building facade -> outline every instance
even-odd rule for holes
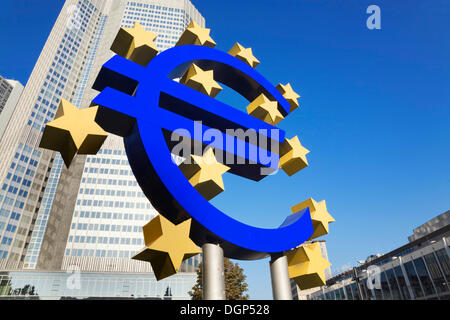
[[[142,272],[152,276],[151,264],[129,259],[143,247],[142,227],[157,214],[141,191],[130,169],[121,137],[110,135],[97,156],[77,156],[68,170],[59,154],[39,148],[39,144],[45,124],[53,120],[61,98],[66,99],[79,108],[86,108],[98,93],[91,88],[101,67],[113,54],[109,49],[120,27],[132,27],[137,21],[147,30],[158,34],[156,44],[160,52],[174,45],[192,19],[204,27],[205,20],[189,0],[67,0],[43,49],[10,121],[0,142],[0,153],[7,155],[0,160],[0,270],[10,271],[23,269],[43,271],[66,270],[76,267],[83,272],[114,272],[118,274]],[[190,273],[192,285],[195,280],[195,270],[199,262],[199,256],[184,262],[182,271]]]
[[[450,226],[449,222],[450,214],[449,210],[414,230],[414,235],[409,238],[409,243],[384,255],[379,256],[364,263],[358,267],[329,279],[326,286],[308,296],[308,299],[319,300],[438,300],[450,300]]]
[[[189,299],[187,292],[192,289],[192,275],[188,273],[180,273],[176,276],[157,281],[153,274],[136,273],[96,272],[82,272],[78,274],[76,270],[49,272],[30,270],[26,271],[20,271],[0,272],[0,299],[30,299],[49,300],[72,299],[121,299],[182,300]]]

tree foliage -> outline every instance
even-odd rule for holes
[[[245,280],[246,280],[246,276],[243,271],[240,267],[238,263],[234,263],[227,258],[224,258],[225,288],[226,300],[249,300],[249,295],[244,293],[248,290],[248,286]],[[202,276],[203,272],[202,263],[200,263],[197,272],[197,279],[196,283],[192,289],[189,294],[193,300],[202,300],[203,291],[202,280],[203,282]]]

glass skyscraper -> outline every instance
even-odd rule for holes
[[[147,30],[158,34],[156,44],[161,52],[174,45],[192,19],[204,27],[205,21],[189,0],[67,0],[55,24],[18,103],[16,110],[0,142],[0,151],[3,156],[0,160],[0,270],[15,270],[20,269],[61,271],[77,266],[83,272],[136,272],[151,273],[151,264],[132,260],[131,256],[143,247],[142,227],[157,214],[141,191],[132,173],[125,153],[122,138],[110,135],[97,156],[77,156],[68,170],[58,154],[38,147],[46,123],[53,120],[61,98],[66,99],[79,108],[87,108],[97,93],[91,87],[101,67],[112,55],[110,47],[120,27],[132,27],[137,20]],[[184,263],[181,271],[194,272],[200,258],[194,257]]]

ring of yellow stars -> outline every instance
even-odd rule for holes
[[[154,42],[157,37],[157,34],[144,30],[146,29],[138,22],[135,22],[134,28],[121,28],[116,37],[112,45],[111,50],[115,53],[121,56],[145,67],[158,53],[158,50]]]
[[[312,235],[309,240],[314,239],[329,233],[329,223],[335,222],[335,219],[328,213],[325,200],[318,202],[311,198],[296,205],[291,208],[292,213],[296,213],[304,209],[309,208],[314,231]]]
[[[67,101],[62,99],[56,114],[55,119],[47,124],[44,130],[42,138],[39,147],[60,152],[63,159],[68,168],[76,154],[96,154],[99,150],[107,137],[107,133],[95,122],[96,114],[97,116],[98,106],[84,109],[79,109]]]
[[[192,185],[206,200],[210,200],[225,190],[222,175],[231,169],[227,166],[217,161],[214,152],[212,148],[208,148],[202,156],[191,155],[191,164],[184,162],[179,166],[180,169]]]
[[[269,100],[264,94],[259,95],[252,103],[247,106],[247,113],[269,124],[274,125],[278,124],[284,117],[280,112],[278,108],[278,102]]]
[[[205,71],[193,63],[179,82],[189,87],[195,90],[203,93],[213,98],[214,98],[222,91],[222,87],[214,80],[214,71],[212,70]]]
[[[202,27],[192,20],[185,31],[184,31],[176,45],[176,46],[187,45],[197,45],[209,47],[214,48],[216,44],[210,35],[210,29]]]
[[[183,261],[202,252],[189,237],[191,225],[191,219],[185,221],[177,225],[175,225],[161,215],[159,215],[143,227],[145,247],[131,259],[150,262],[156,277],[158,281],[177,273]]]
[[[237,42],[230,50],[228,53],[232,56],[237,58],[247,64],[253,68],[254,68],[260,64],[260,61],[254,57],[253,53],[251,48],[246,48],[241,45]]]
[[[290,113],[299,107],[298,99],[301,97],[295,92],[294,92],[290,84],[289,83],[285,85],[280,84],[276,87],[278,90],[288,102],[290,105]]]
[[[331,265],[322,255],[319,243],[315,242],[316,243],[306,244],[295,249],[285,253],[287,257],[289,277],[294,280],[301,290],[303,290],[325,285],[326,284],[325,271]]]
[[[300,142],[298,137],[296,136],[291,139],[286,139],[284,143],[280,147],[280,156],[279,167],[285,171],[290,177],[307,166],[308,164],[306,156],[309,152],[309,150],[303,147]]]

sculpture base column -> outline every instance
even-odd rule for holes
[[[203,300],[225,300],[225,288],[224,265],[224,256],[223,249],[219,245],[215,244],[208,243],[203,245],[202,249],[203,251]]]
[[[288,269],[287,257],[282,254],[275,254],[271,256],[270,267],[273,297],[274,300],[292,300],[292,294]]]

